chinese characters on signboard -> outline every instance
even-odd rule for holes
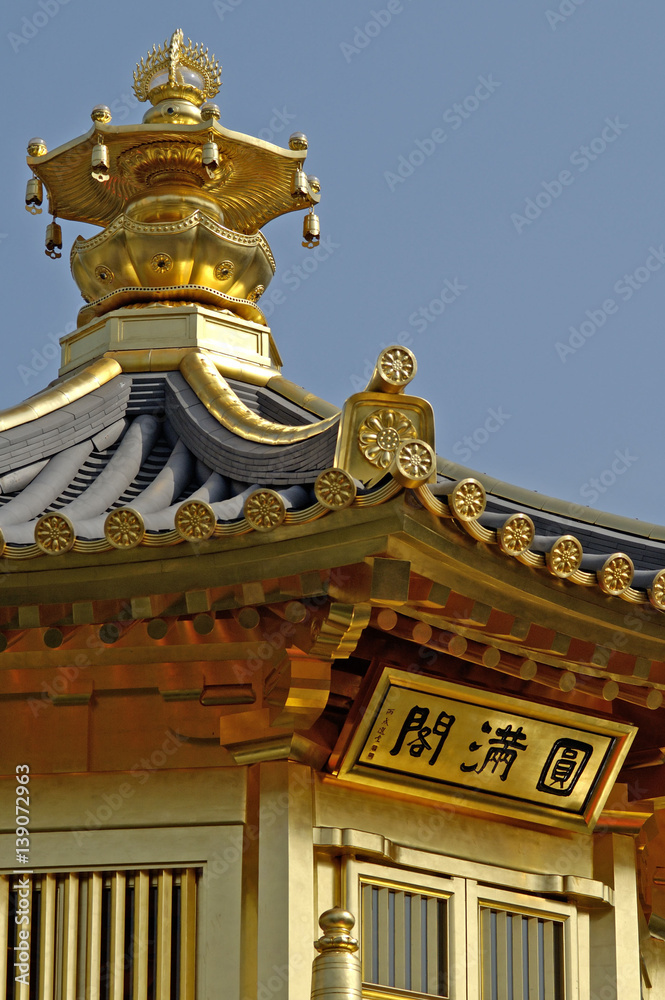
[[[368,735],[360,749],[356,763],[376,774],[397,775],[416,780],[504,797],[581,815],[594,791],[617,742],[617,736],[594,725],[594,720],[549,708],[536,717],[529,714],[530,705],[497,694],[489,705],[487,699],[474,698],[474,691],[450,684],[442,685],[442,695],[389,683],[385,688]]]

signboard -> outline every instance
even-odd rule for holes
[[[349,749],[341,761],[338,777],[462,803],[470,807],[571,827],[595,823],[622,764],[636,731],[634,727],[474,689],[385,667],[357,724]]]

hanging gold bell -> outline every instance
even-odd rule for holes
[[[213,180],[215,172],[219,167],[219,151],[217,143],[211,140],[205,143],[202,148],[202,163],[209,177]]]
[[[60,225],[54,221],[47,226],[46,233],[46,247],[45,254],[54,259],[60,258],[63,254],[55,252],[62,249],[62,233]]]
[[[301,168],[297,168],[292,179],[291,191],[293,198],[303,198],[308,197],[309,193],[307,181],[307,176]]]
[[[219,151],[217,143],[212,141],[209,141],[204,144],[202,148],[202,161],[203,165],[213,170],[219,169]]]
[[[310,249],[319,245],[320,241],[320,224],[319,217],[312,210],[304,217],[303,232],[303,241],[302,246]]]
[[[39,206],[41,206],[43,198],[43,189],[41,180],[34,176],[29,179],[27,184],[25,200],[25,206],[27,211],[34,215],[41,214],[42,210]]]
[[[93,148],[92,153],[92,174],[93,178],[100,182],[104,182],[108,180],[109,176],[109,160],[108,147],[101,143],[96,143]]]

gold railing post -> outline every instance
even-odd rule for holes
[[[358,942],[350,933],[355,923],[355,919],[351,913],[338,907],[324,912],[319,919],[320,926],[324,933],[313,945],[320,954],[313,960],[311,999],[316,1000],[361,1000],[361,987],[362,981],[360,961],[358,954]]]

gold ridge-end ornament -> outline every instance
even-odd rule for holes
[[[286,515],[286,511],[283,499],[277,492],[269,489],[260,489],[252,493],[246,500],[244,506],[244,516],[251,526],[257,531],[271,531],[282,524]]]
[[[190,541],[204,541],[210,538],[216,527],[216,518],[212,507],[203,501],[195,500],[185,501],[178,509],[174,517],[175,528],[183,539]]]
[[[395,460],[395,467],[393,473],[395,479],[407,488],[413,488],[431,481],[436,472],[436,456],[432,446],[419,439],[402,442],[398,448]]]
[[[610,596],[620,596],[630,587],[634,573],[634,566],[632,560],[625,553],[617,553],[609,557],[597,573],[598,584],[604,592]]]
[[[522,554],[528,550],[533,542],[535,535],[535,527],[531,517],[522,513],[517,513],[510,516],[498,530],[497,534],[501,549],[507,554],[516,556]]]
[[[402,393],[405,387],[410,383],[417,373],[417,364],[415,356],[409,349],[400,345],[392,345],[382,350],[379,355],[373,372],[365,391],[377,391],[392,394]]]
[[[456,483],[449,495],[449,504],[454,516],[463,521],[470,521],[477,520],[485,510],[486,504],[486,495],[484,487],[479,481],[472,478],[466,478]]]
[[[356,485],[351,476],[345,470],[332,467],[320,473],[314,485],[315,496],[319,503],[330,510],[341,510],[351,505],[356,497]]]
[[[115,549],[130,549],[139,545],[143,539],[145,532],[144,522],[140,513],[132,508],[126,507],[112,511],[105,520],[104,531],[106,539]]]
[[[558,538],[546,554],[546,560],[549,571],[555,576],[561,579],[566,579],[572,576],[580,567],[584,553],[582,545],[574,535],[564,535]]]
[[[48,513],[40,517],[35,526],[34,534],[36,543],[41,551],[49,555],[59,555],[70,551],[75,541],[75,531],[72,523],[65,515],[58,513]]]

